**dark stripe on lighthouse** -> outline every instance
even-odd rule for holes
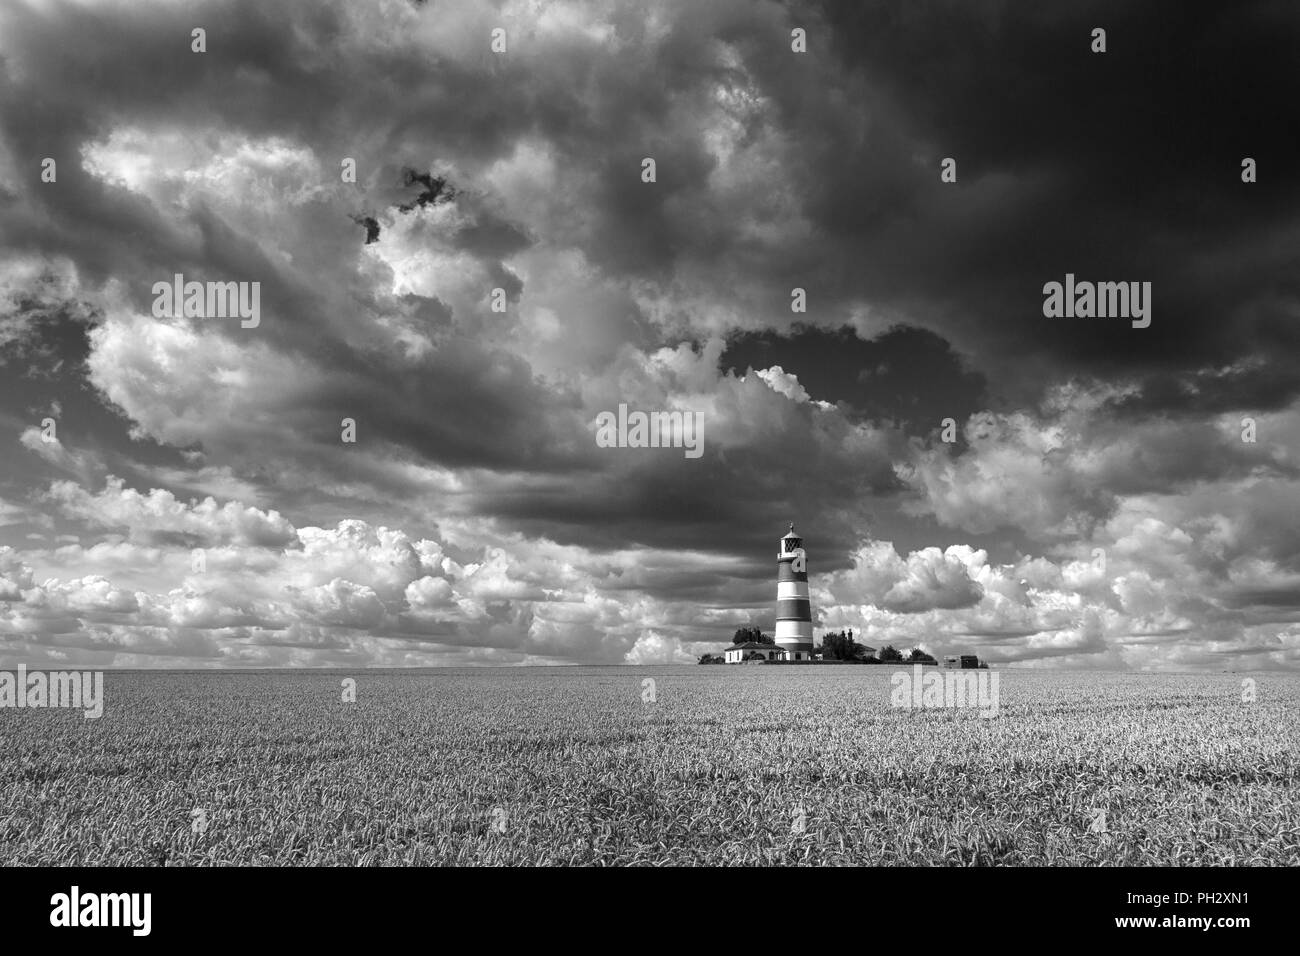
[[[795,572],[792,569],[792,561],[781,559],[778,566],[778,582],[791,582],[795,581],[808,582],[807,571]]]
[[[811,621],[810,599],[784,599],[777,602],[776,619]]]

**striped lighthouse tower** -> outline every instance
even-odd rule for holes
[[[777,646],[785,650],[789,660],[810,660],[813,652],[813,635],[806,562],[801,538],[795,534],[792,522],[789,533],[781,539],[778,557],[778,586],[775,639]]]

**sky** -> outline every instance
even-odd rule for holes
[[[0,665],[176,668],[689,663],[724,646],[743,624],[774,628],[777,542],[793,521],[806,546],[815,632],[847,628],[868,646],[977,654],[996,666],[1147,670],[1294,670],[1300,667],[1300,144],[1295,3],[926,3],[594,2],[11,0],[0,20]],[[1077,281],[1150,283],[1149,326],[1123,316],[1045,315],[1045,286]],[[597,418],[620,408],[696,416],[702,452],[598,443]],[[159,311],[154,284],[184,281],[259,283],[258,320]]]

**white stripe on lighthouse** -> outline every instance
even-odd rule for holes
[[[791,582],[778,582],[778,600],[801,599],[809,599],[808,583],[803,581],[793,581]]]
[[[803,642],[812,640],[812,625],[811,621],[781,620],[776,622],[775,640],[779,643],[783,641]]]

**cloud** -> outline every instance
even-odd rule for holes
[[[266,512],[232,502],[220,505],[211,497],[188,503],[180,502],[169,492],[155,488],[145,494],[126,487],[121,479],[109,475],[103,490],[92,495],[73,482],[61,481],[52,484],[48,497],[67,515],[82,519],[93,526],[125,530],[134,541],[154,541],[191,542],[195,545],[230,543],[266,547],[286,544],[293,539],[294,529],[277,511]]]
[[[103,468],[93,453],[68,449],[55,435],[47,435],[43,428],[33,427],[25,428],[18,439],[23,446],[60,470],[77,476],[83,480],[89,480],[91,476]]]
[[[891,543],[878,541],[862,546],[853,557],[853,568],[827,576],[822,586],[832,602],[876,605],[892,612],[910,614],[939,608],[952,609],[968,607],[979,602],[984,593],[981,584],[972,578],[971,572],[983,568],[986,554],[963,547],[950,547],[946,552],[936,548],[928,548],[900,557]]]
[[[212,665],[682,661],[773,613],[772,544],[792,519],[808,538],[819,626],[859,626],[876,639],[977,645],[997,660],[1076,666],[1294,666],[1300,425],[1295,216],[1297,146],[1275,120],[1300,93],[1288,60],[1298,16],[1275,3],[1242,3],[1231,15],[1181,18],[1105,3],[1038,11],[942,2],[902,17],[874,3],[468,3],[205,0],[196,7],[106,2],[9,4],[0,11],[0,362],[0,438],[20,447],[0,493],[27,517],[0,528],[13,556],[0,588],[0,629],[28,654]],[[1065,276],[1154,282],[1153,326],[1043,318],[1041,285]],[[595,445],[592,421],[618,405],[702,415],[704,456]],[[174,277],[260,283],[262,324],[152,316],[152,286]],[[1249,143],[1263,174],[1250,186],[1209,143]],[[1126,41],[1101,63],[1079,39],[1101,21]],[[37,523],[76,542],[47,549],[23,537]],[[58,181],[34,184],[32,157],[58,158]],[[33,424],[57,407],[60,442],[44,443]],[[208,54],[189,52],[193,23],[211,23]],[[1106,123],[1061,122],[1060,101]],[[792,27],[808,29],[809,54],[789,50]],[[508,54],[489,50],[493,27],[507,29]],[[938,179],[942,158],[957,159],[958,182]],[[792,289],[806,290],[808,312],[791,312]],[[937,437],[949,417],[961,433],[951,445]],[[207,571],[193,571],[190,548],[204,548]],[[644,158],[656,160],[656,182],[640,181]]]
[[[805,402],[809,400],[809,396],[807,392],[800,384],[797,377],[787,373],[778,365],[768,369],[760,370],[755,373],[775,391],[786,396],[796,402]]]

